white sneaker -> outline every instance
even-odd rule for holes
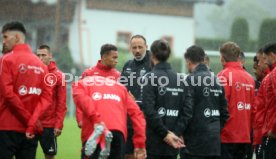
[[[85,155],[87,156],[91,156],[93,154],[97,147],[97,141],[99,137],[103,134],[104,130],[104,126],[102,125],[97,125],[94,130],[94,131],[88,139],[85,145]]]
[[[99,157],[99,159],[107,159],[110,154],[111,144],[113,136],[111,132],[109,130],[105,135],[105,145],[104,149],[101,150]]]

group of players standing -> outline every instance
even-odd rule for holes
[[[193,45],[186,50],[184,57],[189,74],[185,77],[173,71],[168,61],[171,51],[169,44],[163,40],[155,40],[148,51],[146,39],[141,35],[134,35],[130,41],[130,49],[134,58],[126,62],[121,73],[115,69],[118,58],[117,46],[110,44],[103,45],[100,52],[101,58],[95,66],[85,70],[80,81],[73,83],[73,97],[76,107],[76,117],[78,125],[82,130],[81,134],[83,149],[81,158],[87,158],[134,159],[177,159],[180,154],[180,159],[241,159],[253,157],[249,153],[253,143],[257,158],[273,159],[276,154],[276,97],[276,69],[276,43],[268,44],[258,51],[256,55],[254,68],[256,73],[256,82],[244,68],[241,61],[241,50],[235,42],[226,42],[219,49],[223,70],[216,75],[211,70],[204,62],[206,55],[201,47]],[[26,31],[23,25],[17,22],[10,22],[2,27],[3,45],[3,55],[0,62],[0,154],[0,159],[10,159],[14,156],[18,159],[34,159],[38,140],[40,141],[46,159],[53,159],[57,151],[56,139],[61,133],[66,112],[66,86],[63,81],[62,72],[58,70],[51,54],[49,46],[43,45],[38,48],[36,56],[32,53],[31,49],[25,42]],[[111,132],[113,137],[111,142],[104,136],[97,140],[98,145],[91,156],[85,156],[85,146],[99,125],[104,127],[103,133]],[[256,93],[258,82],[260,82],[260,89]],[[111,148],[106,147],[110,144]]]

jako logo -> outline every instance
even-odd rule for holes
[[[238,110],[245,110],[243,109],[247,110],[250,110],[251,109],[251,105],[248,103],[238,102],[237,106]]]
[[[118,95],[114,94],[104,94],[103,99],[108,99],[115,100],[119,102],[121,101],[120,97]]]
[[[204,116],[208,118],[212,116],[220,116],[220,114],[219,110],[213,109],[212,110],[208,108],[207,107],[204,111]]]
[[[177,117],[179,112],[178,110],[167,109],[167,111],[165,108],[161,107],[158,109],[158,113],[160,117],[162,117],[166,115],[166,116],[170,116]]]
[[[92,98],[96,101],[103,99],[108,100],[114,100],[120,102],[121,100],[119,96],[115,94],[102,94],[98,92],[96,92],[92,94]]]
[[[40,95],[42,91],[40,88],[32,87],[31,86],[28,91],[28,88],[25,86],[23,85],[19,87],[18,91],[19,95],[23,96],[27,94],[33,94]]]
[[[97,101],[97,100],[101,100],[102,98],[102,94],[98,92],[96,92],[92,94],[92,99],[93,99]]]

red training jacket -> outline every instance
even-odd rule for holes
[[[10,53],[5,54],[2,58],[0,62],[0,106],[0,130],[14,131],[23,133],[28,132],[34,134],[35,129],[37,121],[42,112],[50,106],[51,102],[51,87],[44,82],[44,77],[48,72],[47,68],[32,52],[30,47],[26,44],[17,44]]]
[[[50,81],[53,85],[52,91],[52,103],[50,107],[44,112],[40,119],[43,127],[50,128],[55,128],[62,129],[63,127],[63,123],[66,113],[67,108],[66,105],[66,85],[63,74],[57,67],[55,62],[53,61],[52,60],[48,66],[48,69],[51,76],[48,77],[49,83]]]
[[[101,63],[101,59],[100,61],[99,59],[97,65],[91,68],[86,69],[82,74],[82,79],[87,76],[91,76],[95,75],[105,77],[109,77],[107,78],[113,79],[117,81],[120,76],[120,72],[115,69],[116,68],[111,68],[106,66]],[[81,122],[82,117],[82,113],[79,108],[76,108],[76,119],[78,123]]]
[[[269,75],[267,74],[263,79],[259,88],[258,91],[257,95],[254,100],[254,105],[255,109],[253,113],[254,114],[253,121],[253,145],[261,144],[262,142],[262,136],[263,138],[262,130],[264,122],[266,106],[266,100],[268,83]]]
[[[264,121],[263,134],[265,135],[270,131],[275,134],[276,134],[276,67],[276,63],[272,66],[274,66],[274,68],[269,75],[268,79],[268,83],[266,101],[267,101],[266,112]]]
[[[85,76],[99,75],[97,76],[109,77],[111,79],[117,80],[120,76],[120,72],[118,71],[114,68],[109,67],[102,64],[100,59],[94,67],[86,69],[82,74],[82,78],[87,77]]]
[[[129,114],[133,124],[134,132],[134,144],[135,148],[145,148],[145,142],[146,138],[145,134],[146,124],[144,116],[138,105],[136,103],[128,93],[127,89],[121,84],[116,81],[106,78],[99,76],[92,76],[84,78],[77,83],[73,84],[73,98],[76,106],[82,110],[83,114],[82,137],[83,144],[89,137],[93,131],[94,125],[95,123],[104,122],[106,126],[109,130],[116,130],[122,132],[126,141],[127,135],[127,114]]]
[[[224,68],[218,75],[219,79],[220,78],[225,90],[225,95],[228,102],[228,109],[230,116],[223,129],[221,133],[221,143],[250,143],[251,119],[251,111],[253,104],[254,97],[255,91],[255,84],[254,80],[251,75],[244,70],[239,62],[228,62],[224,64]]]

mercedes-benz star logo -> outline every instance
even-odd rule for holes
[[[165,87],[161,87],[161,85],[158,89],[159,93],[161,96],[165,94],[166,92],[166,88]]]
[[[209,88],[205,87],[203,90],[203,95],[205,96],[209,96],[210,93]]]

